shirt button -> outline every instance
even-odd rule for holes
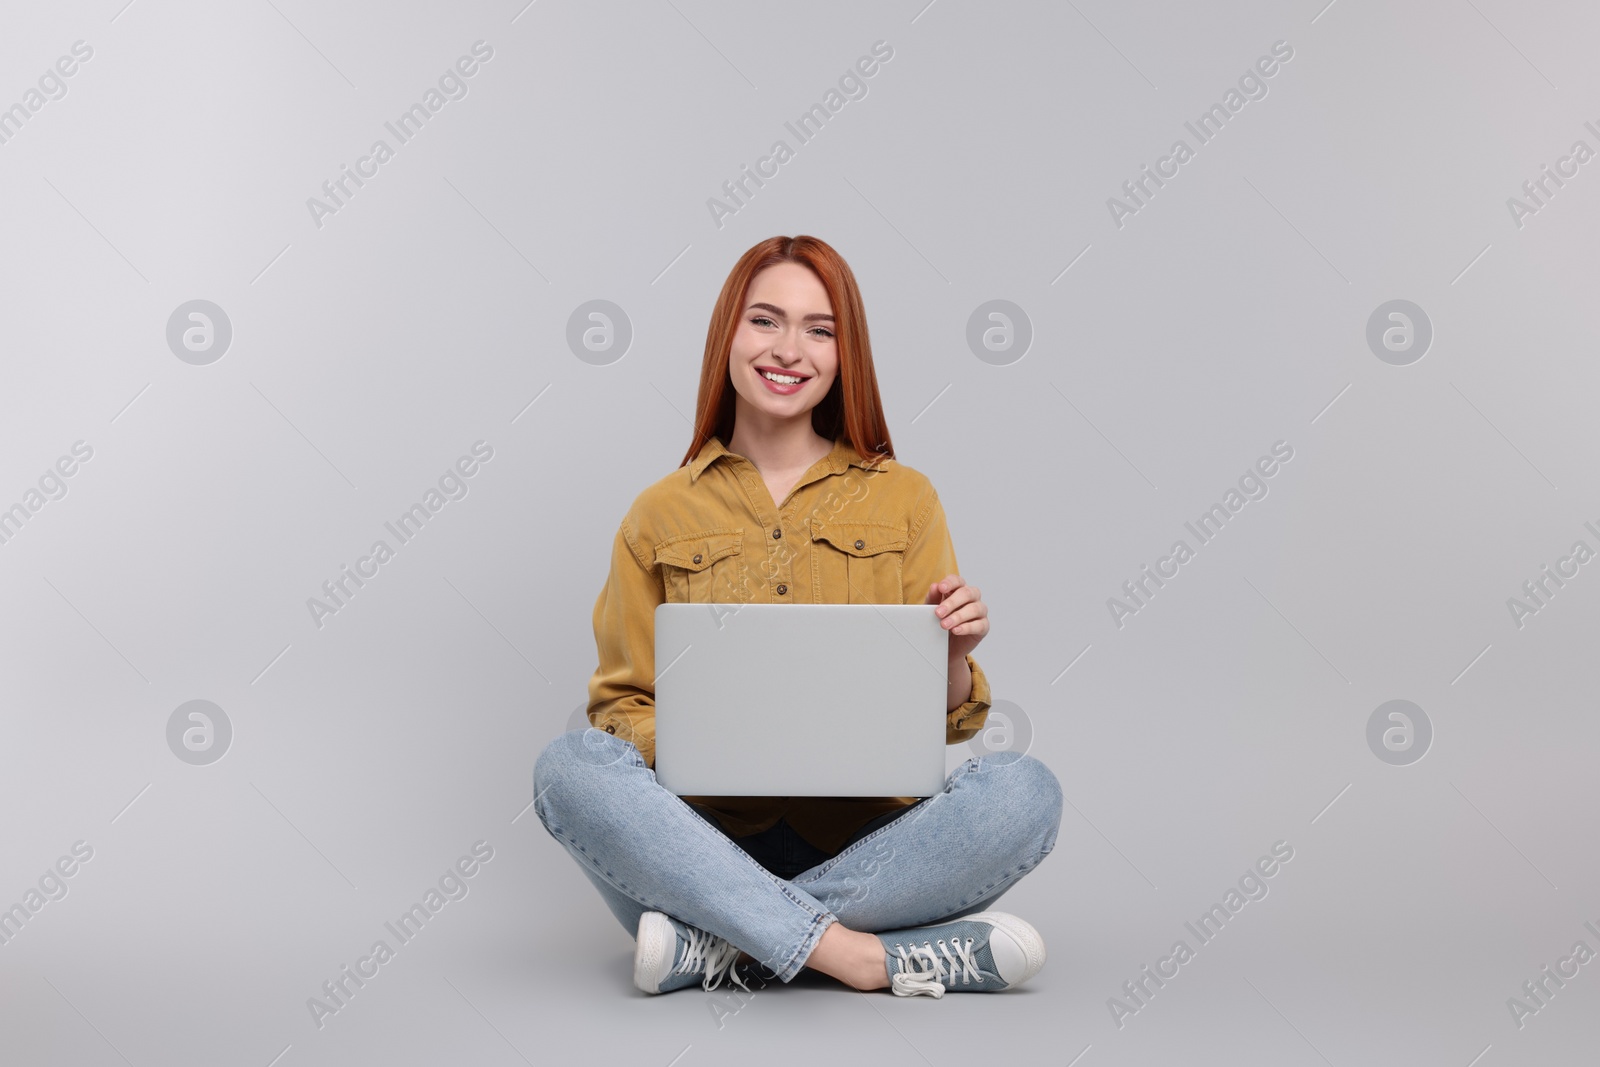
[[[696,554],[693,558],[693,562],[696,564],[700,564],[702,561],[702,554]],[[859,542],[857,547],[860,547]]]
[[[782,537],[781,528],[775,528],[773,531],[773,538],[778,539]]]
[[[779,595],[787,594],[787,587],[784,583],[777,586],[776,591]]]
[[[854,547],[858,550],[864,549],[864,541],[859,539],[854,542]]]

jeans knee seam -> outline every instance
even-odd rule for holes
[[[664,911],[664,906],[640,898],[627,883],[623,882],[597,861],[580,843],[564,834],[553,831],[556,836],[571,842],[573,848],[581,854],[590,867],[615,889],[647,910]]]
[[[997,887],[1008,889],[1041,863],[1046,853],[1040,853],[1033,858],[1005,871],[998,877],[952,908],[940,910],[928,919],[922,922],[911,924],[914,926],[926,924],[963,910],[968,907],[971,901],[984,899],[992,895]]]

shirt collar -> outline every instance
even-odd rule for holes
[[[850,443],[848,437],[842,436],[835,440],[834,447],[821,462],[824,472],[828,474],[840,474],[849,466],[871,469],[870,465]],[[689,465],[691,485],[710,464],[720,457],[737,455],[728,450],[718,436],[714,434],[708,438]]]

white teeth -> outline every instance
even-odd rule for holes
[[[761,372],[766,379],[782,384],[795,384],[803,380],[801,377],[781,375],[765,372]]]

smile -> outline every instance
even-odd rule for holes
[[[810,379],[810,377],[787,373],[776,368],[758,367],[756,371],[763,381],[765,388],[775,394],[786,396],[799,392]]]

